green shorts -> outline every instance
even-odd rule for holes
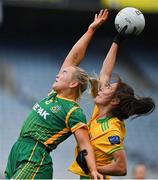
[[[51,157],[44,147],[44,145],[30,138],[19,138],[17,142],[14,144],[12,148],[8,159],[7,166],[5,172],[7,180],[8,179],[52,179],[53,175],[52,161]]]
[[[90,180],[91,178],[87,176],[80,176],[80,179],[85,180],[89,179]]]

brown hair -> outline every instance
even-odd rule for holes
[[[133,88],[129,86],[129,85],[125,83],[119,78],[118,83],[117,89],[116,90],[113,96],[113,98],[118,98],[119,102],[119,104],[111,110],[112,117],[113,116],[117,117],[120,119],[126,119],[132,116],[138,117],[138,116],[150,114],[155,108],[155,104],[152,98],[148,97],[137,97],[135,96]]]

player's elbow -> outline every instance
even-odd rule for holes
[[[118,175],[122,176],[126,176],[127,174],[127,170],[125,169],[121,169],[120,172],[120,174]]]
[[[76,49],[78,50],[75,50],[74,54],[73,52],[73,58],[72,58],[75,65],[77,64],[78,66],[80,62],[84,57],[85,55],[84,51],[80,50]]]
[[[122,176],[126,176],[127,174],[127,169],[125,165],[120,165],[119,167],[118,165],[117,171],[117,175]]]

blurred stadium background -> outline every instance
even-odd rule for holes
[[[141,1],[133,0],[83,0],[4,0],[0,2],[0,19],[1,23],[0,32],[0,128],[0,178],[4,178],[4,171],[10,149],[17,138],[22,124],[32,106],[36,101],[46,96],[50,89],[55,76],[59,68],[65,57],[73,45],[81,35],[85,32],[95,13],[101,9],[107,7],[110,11],[110,15],[106,24],[100,29],[96,33],[86,55],[85,61],[80,65],[91,74],[98,73],[102,62],[116,32],[114,26],[114,19],[117,13],[121,8],[129,6],[136,7],[142,11],[146,20],[146,26],[141,36],[135,38],[121,47],[115,71],[127,82],[133,85],[138,95],[148,95],[154,98],[156,103],[158,99],[158,49],[158,34],[157,36],[158,28],[157,24],[158,12],[158,0],[145,0]],[[147,168],[147,179],[158,179],[158,145],[157,141],[158,133],[158,110],[157,109],[149,116],[138,118],[140,119],[126,121],[127,133],[125,144],[128,160],[128,173],[126,177],[112,177],[119,179],[128,179],[132,178],[134,166],[138,163],[143,163]],[[54,179],[74,179],[79,178],[66,170],[73,159],[75,142],[74,138],[71,137],[57,148],[52,154],[54,165]],[[91,115],[92,102],[85,92],[85,94],[80,104],[84,107],[87,118]]]

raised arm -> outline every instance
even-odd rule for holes
[[[81,62],[83,59],[85,55],[86,50],[94,34],[99,27],[107,20],[108,16],[108,11],[107,9],[99,11],[99,14],[95,14],[94,21],[89,25],[88,29],[85,33],[75,44],[72,48],[64,61],[63,65],[62,65],[61,69],[70,66],[78,66]]]
[[[112,73],[116,60],[118,49],[118,44],[117,44],[114,42],[113,42],[107,55],[104,60],[100,73],[100,84],[101,86],[107,84],[109,81],[111,77]]]
[[[101,86],[109,83],[109,81],[111,78],[113,69],[114,69],[115,64],[117,56],[118,50],[119,47],[122,42],[123,41],[129,37],[129,36],[126,35],[125,32],[127,28],[127,26],[125,26],[114,38],[113,42],[103,62],[103,63],[100,73],[100,84]],[[135,28],[133,31],[133,35],[134,34]]]

